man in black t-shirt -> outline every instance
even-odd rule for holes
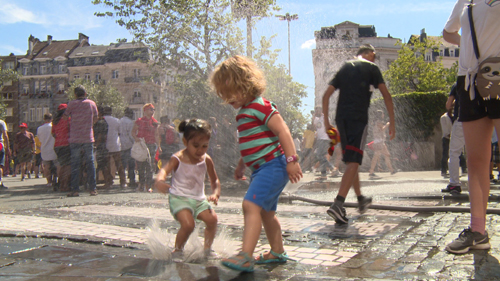
[[[358,206],[360,213],[364,213],[372,202],[371,198],[364,197],[361,193],[358,169],[362,162],[368,119],[368,110],[372,93],[376,87],[380,90],[384,99],[390,121],[389,132],[391,140],[395,137],[395,127],[393,105],[391,96],[388,91],[378,66],[373,63],[376,59],[374,47],[368,44],[359,47],[356,59],[345,62],[330,83],[324,94],[322,101],[325,127],[327,131],[331,126],[328,118],[329,100],[335,90],[340,89],[335,121],[338,127],[343,154],[343,160],[346,164],[346,169],[342,179],[337,197],[327,212],[338,224],[346,224],[348,221],[343,204],[352,185],[358,198]]]

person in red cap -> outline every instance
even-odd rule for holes
[[[69,191],[69,184],[71,172],[71,152],[69,144],[69,130],[70,118],[66,119],[62,118],[68,105],[63,103],[58,106],[57,111],[54,118],[52,122],[52,133],[55,139],[54,147],[59,165],[58,169],[59,187],[59,191]]]
[[[28,131],[28,127],[26,123],[22,123],[19,125],[20,131],[15,135],[14,150],[14,156],[17,156],[19,163],[21,167],[21,181],[24,181],[26,171],[31,171],[31,164],[35,150],[35,144],[34,135]]]
[[[143,117],[135,121],[134,126],[131,133],[135,141],[138,143],[140,138],[144,138],[146,144],[149,150],[150,156],[148,160],[141,162],[137,162],[140,186],[139,185],[138,191],[152,191],[153,181],[153,176],[155,156],[157,148],[161,154],[159,130],[159,122],[153,117],[155,110],[153,104],[149,103],[143,106]]]

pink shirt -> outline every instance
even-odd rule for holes
[[[156,143],[155,134],[157,128],[158,128],[159,124],[157,120],[153,117],[149,118],[145,117],[141,117],[143,118],[140,118],[135,121],[138,127],[138,131],[137,136],[139,138],[144,138],[146,144],[152,144]]]
[[[69,139],[69,143],[93,143],[94,141],[93,127],[94,121],[97,117],[98,113],[96,105],[94,101],[84,98],[86,99],[78,99],[70,101],[66,110],[64,114],[66,116],[71,116],[70,125]]]

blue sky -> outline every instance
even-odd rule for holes
[[[298,14],[299,19],[290,23],[291,68],[294,80],[306,85],[309,96],[304,101],[303,109],[307,114],[314,106],[314,77],[312,61],[312,51],[315,47],[314,40],[314,32],[326,26],[332,26],[347,20],[364,25],[374,25],[378,36],[385,36],[389,34],[393,37],[407,40],[411,34],[419,34],[424,27],[428,35],[439,36],[456,1],[434,0],[407,1],[401,0],[360,0],[356,1],[336,0],[277,0],[277,4],[283,9],[276,14]],[[12,52],[17,55],[26,54],[28,38],[30,34],[43,41],[51,34],[54,40],[66,40],[78,38],[78,32],[83,33],[90,37],[90,43],[107,45],[119,38],[133,39],[126,29],[120,27],[111,18],[96,18],[94,12],[103,8],[91,4],[91,0],[0,0],[0,55],[7,55]],[[282,49],[278,62],[288,66],[288,37],[287,22],[273,17],[259,22],[253,32],[254,43],[262,36],[277,35],[273,42],[273,49]]]

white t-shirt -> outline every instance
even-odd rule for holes
[[[322,140],[329,140],[329,138],[326,132],[323,116],[319,117],[315,117],[313,122],[315,127],[316,127],[316,138]]]
[[[442,132],[442,138],[450,138],[451,133],[452,129],[452,123],[451,119],[447,113],[445,113],[440,117],[440,121]]]
[[[37,128],[37,135],[40,141],[41,145],[40,152],[41,150],[41,156],[44,161],[52,161],[57,159],[57,156],[54,150],[54,146],[55,140],[53,136],[52,135],[52,123],[46,123]]]
[[[500,2],[496,1],[474,0],[474,5],[472,9],[473,13],[474,27],[476,34],[479,47],[480,59],[481,61],[489,57],[496,57],[500,56],[500,28]],[[463,76],[464,75],[477,73],[479,63],[475,56],[472,39],[467,7],[469,0],[458,0],[444,28],[447,32],[452,33],[462,30],[461,35],[458,75]],[[486,2],[493,2],[489,4]]]
[[[109,116],[104,116],[104,118],[108,125],[106,147],[109,152],[116,152],[121,151],[121,144],[119,135],[120,125],[120,120],[112,116],[107,115]]]
[[[131,134],[134,125],[134,121],[129,118],[125,116],[120,119],[120,136],[121,148],[122,150],[126,150],[131,149],[134,143],[134,140]]]

